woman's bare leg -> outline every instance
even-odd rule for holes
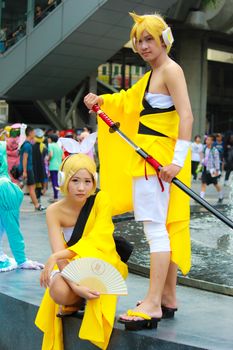
[[[63,278],[61,275],[57,274],[52,279],[50,285],[50,295],[55,302],[56,303],[60,305],[72,305],[76,304],[80,301],[81,303],[82,299],[82,298],[73,291],[69,285]]]

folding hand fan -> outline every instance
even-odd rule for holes
[[[67,279],[79,285],[88,287],[93,291],[97,291],[101,294],[126,295],[128,294],[127,287],[125,281],[117,269],[110,264],[100,259],[94,258],[80,258],[69,263],[62,271],[62,276]]]

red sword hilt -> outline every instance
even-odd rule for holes
[[[92,110],[96,113],[97,113],[100,118],[110,127],[109,131],[112,133],[114,133],[120,127],[120,123],[118,122],[114,122],[103,112],[98,104],[96,104],[92,106]]]

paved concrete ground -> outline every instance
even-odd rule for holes
[[[233,349],[233,319],[232,315],[233,303],[232,297],[225,296],[187,287],[178,286],[179,312],[174,320],[163,320],[156,331],[144,331],[140,333],[147,336],[180,344],[185,344],[196,347],[200,349],[213,349],[224,350]],[[45,262],[50,253],[45,220],[45,213],[41,212],[35,212],[32,207],[29,197],[25,196],[21,212],[21,225],[25,238],[27,256],[38,261]],[[39,286],[39,271],[16,271],[0,274],[0,292],[33,304],[38,306],[44,291]],[[145,295],[148,284],[148,279],[138,276],[130,274],[128,280],[129,296],[120,298],[117,312],[118,314],[135,305],[136,301],[140,299]],[[4,241],[5,252],[11,255],[6,239]],[[47,201],[51,192],[42,199],[42,204],[47,205]],[[214,198],[214,192],[207,193],[207,197]],[[117,329],[122,329],[122,325],[116,324]]]

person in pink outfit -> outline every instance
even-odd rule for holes
[[[12,125],[10,130],[9,137],[6,141],[7,156],[8,168],[9,174],[12,182],[19,184],[19,180],[18,179],[14,179],[10,172],[13,166],[18,166],[19,164],[20,157],[19,156],[19,148],[20,136],[20,132],[21,124],[17,123]]]

